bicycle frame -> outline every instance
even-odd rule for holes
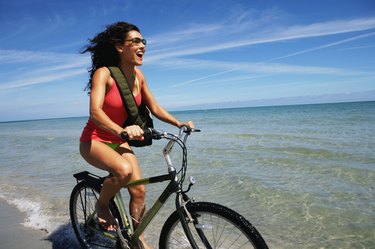
[[[161,182],[170,181],[169,183],[150,209],[149,209],[144,217],[140,220],[138,225],[135,231],[127,215],[121,192],[119,192],[114,196],[114,200],[119,208],[120,215],[123,221],[124,228],[126,229],[128,234],[130,238],[133,243],[137,243],[141,234],[143,233],[149,224],[154,218],[165,203],[172,194],[175,193],[177,194],[176,199],[176,210],[180,213],[183,218],[181,211],[178,209],[185,204],[182,200],[184,199],[188,199],[185,193],[182,192],[182,187],[179,183],[179,180],[177,175],[176,170],[173,166],[170,157],[170,153],[173,147],[177,140],[170,140],[164,148],[163,151],[163,155],[167,163],[168,169],[169,174],[162,175],[150,177],[128,182],[123,188],[130,188],[135,186],[152,184]],[[185,144],[188,135],[184,134],[184,130],[181,128],[177,138],[183,138],[183,143]],[[107,232],[103,232],[103,234],[109,237],[113,238],[113,233]],[[122,232],[117,232],[119,237],[122,242],[124,238],[121,233]],[[184,226],[184,230],[186,229]]]
[[[186,191],[182,191],[182,183],[184,180],[186,171],[182,170],[186,164],[186,157],[184,157],[181,169],[178,174],[172,164],[170,153],[172,150],[175,143],[181,144],[185,145],[188,135],[182,127],[178,135],[178,136],[166,133],[158,133],[159,137],[163,137],[169,139],[168,143],[163,150],[163,155],[167,163],[168,169],[168,174],[150,177],[128,182],[123,188],[129,188],[141,185],[145,185],[169,181],[169,183],[155,202],[140,221],[136,229],[134,229],[132,223],[127,214],[123,199],[120,191],[112,198],[117,205],[124,227],[121,229],[118,223],[117,236],[113,232],[107,231],[100,231],[103,235],[114,240],[118,237],[122,244],[126,246],[127,242],[122,233],[122,232],[126,232],[132,243],[137,243],[141,234],[142,234],[168,199],[173,193],[176,193],[176,209],[179,214],[180,219],[184,219],[184,212],[190,220],[191,216],[186,209],[180,209],[190,200],[185,193],[189,191],[194,182],[191,180],[188,188]],[[78,182],[81,181],[86,181],[96,186],[100,187],[105,178],[94,175],[86,171],[74,175]],[[184,223],[182,222],[184,230],[189,233],[188,229]],[[190,241],[195,249],[196,247],[194,241]],[[181,148],[186,152],[185,147]],[[158,132],[155,129],[154,132]]]
[[[144,231],[159,211],[170,196],[176,191],[177,185],[174,180],[177,172],[173,171],[170,174],[151,177],[129,182],[124,188],[128,188],[141,185],[153,184],[155,183],[164,182],[169,180],[170,182],[155,202],[152,207],[148,210],[146,214],[142,219],[136,229],[133,232],[133,228],[130,221],[129,222],[122,196],[120,191],[115,195],[114,199],[118,206],[120,214],[124,223],[125,228],[128,229],[128,234],[130,235],[133,242],[137,242],[140,236]]]

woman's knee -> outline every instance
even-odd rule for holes
[[[132,176],[132,167],[126,162],[127,163],[123,163],[114,170],[114,172],[112,172],[113,176],[116,177],[119,182],[124,185],[129,182]]]

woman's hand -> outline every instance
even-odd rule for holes
[[[144,140],[144,132],[142,128],[141,130],[141,127],[137,125],[126,126],[121,132],[120,135],[121,137],[121,133],[126,132],[128,134],[129,140]]]
[[[183,126],[188,126],[190,128],[195,128],[195,126],[193,122],[192,121],[188,121],[186,122],[178,122],[178,126],[179,128]]]

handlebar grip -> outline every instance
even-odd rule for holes
[[[201,130],[196,128],[191,128],[190,126],[184,125],[181,127],[183,128],[185,133],[197,132],[201,132]]]
[[[144,130],[144,137],[147,138],[152,136],[153,134],[151,128],[147,128],[145,129]],[[129,136],[127,132],[126,133],[125,131],[121,133],[121,138],[125,140],[129,140]]]

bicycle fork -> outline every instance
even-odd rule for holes
[[[189,242],[193,249],[199,249],[192,235],[188,224],[193,222],[193,219],[186,207],[186,205],[190,200],[185,193],[177,193],[176,200],[176,208],[181,224],[186,235],[189,241]]]
[[[190,190],[191,186],[195,183],[195,179],[191,177],[190,179],[190,184],[187,190],[185,191],[180,190],[177,194],[176,199],[176,209],[181,223],[185,233],[189,241],[189,242],[193,249],[199,249],[189,227],[189,223],[193,224],[194,228],[196,231],[199,237],[207,249],[213,249],[206,237],[203,230],[212,227],[209,225],[203,224],[199,224],[198,218],[196,214],[190,213],[187,207],[188,203],[193,201],[185,194]]]

